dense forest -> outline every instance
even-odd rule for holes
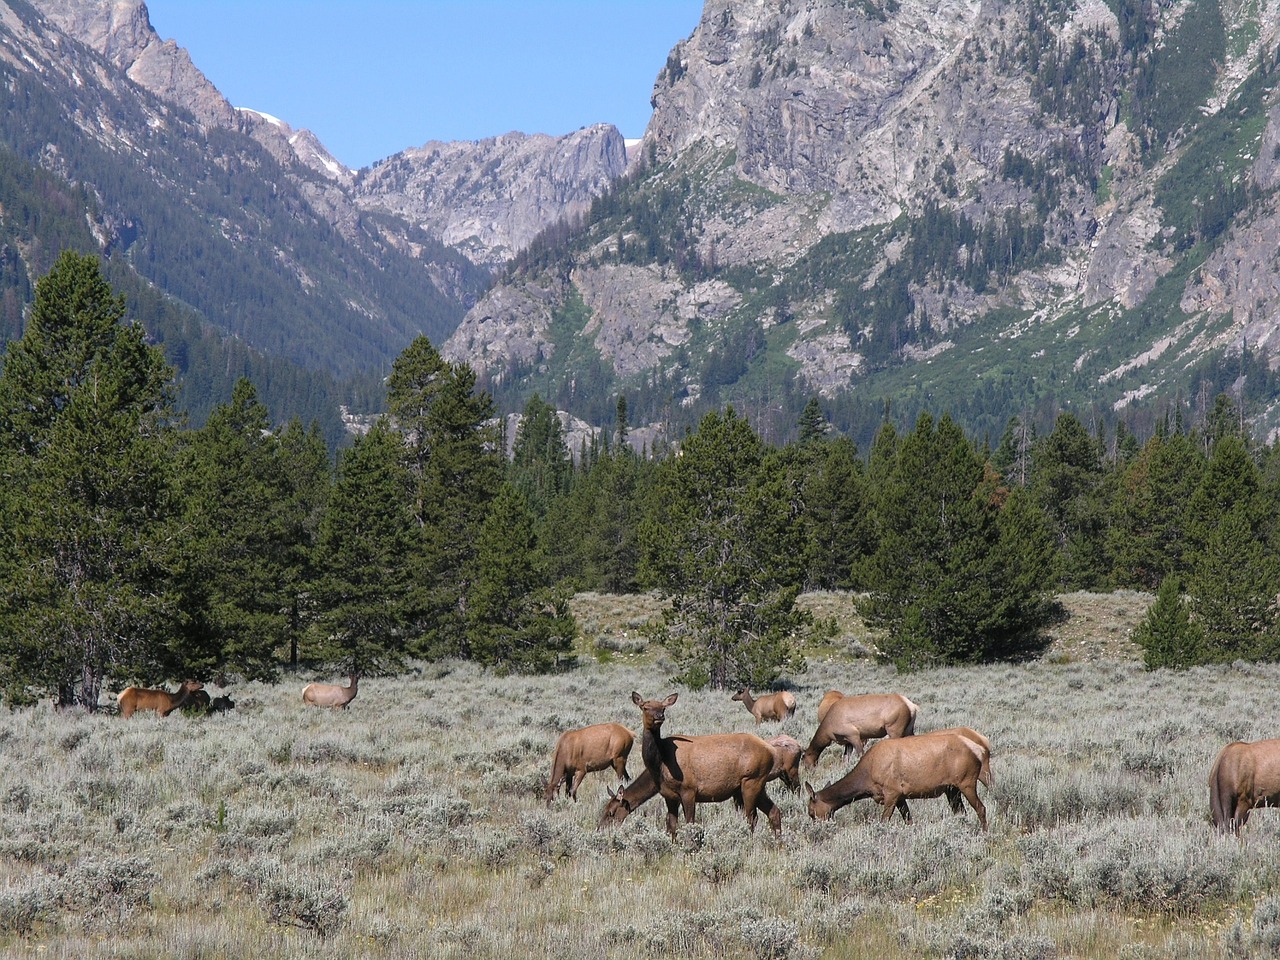
[[[1276,597],[1280,585],[1280,454],[1250,442],[1237,408],[1224,394],[1192,429],[1177,404],[1145,443],[1123,429],[1104,437],[1065,413],[1045,435],[1014,418],[997,445],[974,442],[949,414],[920,413],[909,430],[886,418],[867,452],[834,431],[816,398],[806,404],[791,443],[770,446],[733,407],[709,413],[674,446],[637,453],[628,442],[627,399],[617,398],[614,431],[570,452],[554,407],[534,395],[512,439],[468,366],[446,362],[424,336],[400,354],[386,383],[385,415],[334,460],[317,427],[295,419],[279,430],[247,377],[197,430],[174,415],[173,371],[107,282],[97,258],[66,252],[38,284],[24,335],[9,345],[0,376],[0,515],[8,535],[0,549],[0,683],[10,705],[43,696],[96,709],[103,686],[181,676],[274,679],[287,664],[326,664],[357,675],[397,672],[414,659],[456,657],[504,672],[567,668],[576,631],[567,600],[576,591],[654,591],[669,601],[653,633],[691,687],[765,686],[803,667],[803,644],[825,628],[794,605],[802,590],[856,590],[862,613],[881,636],[880,655],[904,669],[1035,656],[1061,591],[1126,587],[1159,593],[1137,636],[1151,667],[1278,656]]]

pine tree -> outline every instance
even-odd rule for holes
[[[1058,584],[1063,589],[1093,588],[1104,582],[1109,565],[1105,551],[1105,513],[1100,495],[1103,473],[1098,445],[1075,415],[1065,413],[1058,415],[1053,432],[1035,445],[1033,452],[1032,488],[1040,506],[1050,518],[1055,530],[1058,544]]]
[[[5,536],[0,544],[0,670],[11,699],[51,691],[59,704],[97,708],[102,685],[109,678],[154,676],[171,655],[164,645],[178,616],[175,598],[169,589],[171,526],[174,516],[167,425],[171,373],[158,349],[146,345],[142,328],[123,322],[125,306],[102,278],[96,258],[65,252],[39,284],[23,338],[9,346],[0,380],[0,465],[5,475],[0,514]]]
[[[642,526],[642,564],[647,580],[672,601],[656,634],[677,658],[681,681],[693,687],[768,686],[783,669],[801,670],[803,662],[792,638],[810,619],[795,607],[802,558],[801,531],[790,515],[788,489],[781,471],[764,469],[765,449],[755,432],[729,407],[724,414],[709,413],[683,445],[682,455],[663,463],[653,510]]]
[[[310,586],[315,577],[315,555],[321,520],[332,484],[331,467],[327,447],[317,422],[305,430],[300,420],[294,417],[280,436],[279,457],[285,484],[285,501],[280,510],[286,548],[281,587],[286,605],[285,635],[290,665],[296,666],[299,658],[299,645],[314,612],[309,594]]]
[[[922,413],[913,431],[900,444],[892,474],[887,478],[880,499],[881,520],[878,549],[868,566],[870,595],[860,606],[871,625],[887,632],[887,655],[905,669],[944,663],[971,663],[1028,652],[1035,647],[1049,606],[1045,595],[1052,545],[1036,511],[1021,497],[998,485],[998,476],[986,470],[971,444],[948,416],[935,425],[931,416]]]
[[[478,532],[502,478],[503,460],[491,422],[493,407],[491,397],[476,390],[475,374],[467,365],[447,363],[425,337],[419,337],[395,361],[388,383],[388,404],[392,421],[406,438],[404,457],[414,482],[410,498],[414,523],[426,546],[412,575],[420,594],[413,603],[417,652],[428,656],[469,655],[465,619],[470,584],[465,574],[474,556]]]
[[[1144,650],[1144,663],[1148,669],[1167,668],[1183,669],[1205,661],[1206,651],[1203,633],[1191,619],[1188,604],[1184,598],[1180,578],[1176,575],[1169,575],[1161,583],[1156,600],[1133,633],[1133,641]]]
[[[216,407],[203,428],[192,435],[183,462],[186,544],[183,580],[188,620],[182,658],[201,675],[235,673],[250,679],[273,680],[286,638],[288,600],[283,590],[289,550],[285,509],[288,491],[278,454],[278,441],[269,430],[269,415],[249,380],[241,379],[235,386],[230,403]]]
[[[312,591],[316,606],[316,626],[306,650],[308,656],[336,665],[346,672],[369,673],[398,667],[404,657],[415,610],[413,577],[421,567],[419,555],[423,545],[410,508],[415,481],[403,462],[403,437],[381,420],[365,436],[358,438],[339,461],[337,478],[322,515],[316,553],[316,577]]]
[[[504,672],[545,672],[570,650],[577,626],[568,610],[568,594],[554,591],[534,528],[534,517],[522,495],[508,484],[499,492],[482,524],[469,577],[473,584],[466,614],[468,644],[473,660]]]
[[[572,465],[564,439],[563,428],[556,410],[534,393],[526,404],[516,435],[509,473],[513,484],[523,495],[536,516],[543,516],[552,502],[566,492],[572,473]]]

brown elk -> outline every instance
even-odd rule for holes
[[[766,721],[781,721],[794,715],[797,705],[794,695],[788,691],[769,694],[756,698],[752,697],[749,688],[744,687],[731,697],[732,700],[742,702],[748,711],[755,717],[757,724]]]
[[[1209,778],[1211,821],[1217,829],[1237,834],[1247,822],[1252,808],[1280,805],[1280,740],[1268,739],[1251,742],[1236,741],[1223,746],[1212,767]]]
[[[971,728],[964,726],[941,729],[916,736],[950,735],[955,734],[970,740],[980,748],[981,763],[978,780],[989,789],[995,784],[990,764],[991,750],[990,741],[986,736]],[[945,793],[953,813],[958,814],[962,812],[963,807],[961,791],[954,787],[948,787]]]
[[[551,804],[563,781],[568,796],[576,802],[578,789],[586,773],[599,771],[612,767],[621,781],[625,782],[631,779],[626,767],[627,760],[633,745],[633,735],[629,729],[619,723],[602,723],[564,732],[558,739],[554,753],[551,777],[545,792],[546,803]]]
[[[918,706],[901,694],[871,694],[852,696],[833,696],[839,691],[830,691],[824,699],[825,712],[820,708],[822,715],[817,729],[803,756],[805,766],[811,768],[816,765],[823,751],[833,743],[842,743],[846,760],[855,753],[860,756],[864,752],[866,740],[880,737],[899,738],[913,735]]]
[[[660,792],[653,776],[646,767],[634,781],[616,793],[609,791],[610,799],[605,803],[599,823],[600,827],[621,823],[635,810]],[[774,764],[766,780],[780,779],[794,792],[798,791],[801,784],[799,766],[802,747],[793,737],[781,735],[766,742],[774,752]]]
[[[346,709],[355,698],[358,691],[359,673],[353,672],[350,676],[350,686],[344,687],[338,685],[318,683],[312,683],[305,686],[302,692],[303,704],[324,707]]]
[[[645,701],[638,692],[633,692],[632,700],[640,708],[643,722],[642,755],[646,769],[667,804],[667,832],[675,838],[679,811],[683,810],[685,822],[695,822],[697,803],[717,802],[732,799],[742,807],[750,828],[754,830],[758,810],[764,812],[775,835],[781,833],[781,811],[768,796],[765,786],[777,763],[774,748],[754,734],[721,734],[690,737],[661,737],[661,727],[665,719],[665,709],[676,702],[676,693],[661,701]]]
[[[957,733],[936,732],[925,736],[882,740],[869,748],[854,767],[840,779],[817,792],[808,783],[810,817],[829,821],[835,811],[854,801],[870,797],[883,806],[883,819],[888,820],[896,809],[908,823],[912,817],[906,800],[950,795],[951,790],[958,791],[975,811],[983,831],[987,829],[986,810],[975,789],[982,776],[984,750],[979,742]]]
[[[125,718],[131,717],[138,710],[148,711],[153,710],[160,716],[164,717],[185,705],[196,692],[203,690],[203,683],[192,680],[184,680],[177,692],[173,693],[160,689],[139,688],[130,686],[121,692],[117,698],[120,715]]]

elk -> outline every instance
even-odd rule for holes
[[[683,810],[685,822],[695,822],[697,803],[717,802],[732,799],[742,807],[750,828],[754,830],[758,810],[764,812],[775,835],[781,834],[781,811],[768,796],[765,786],[777,763],[774,748],[755,735],[738,733],[685,737],[661,737],[661,727],[665,719],[665,709],[676,702],[676,693],[661,701],[647,701],[636,691],[631,699],[640,708],[643,722],[642,755],[646,770],[667,805],[667,832],[675,838],[679,811]]]
[[[122,717],[129,718],[138,710],[148,711],[153,710],[162,718],[186,704],[195,692],[203,690],[203,683],[192,680],[184,680],[176,693],[170,693],[162,689],[139,688],[130,686],[118,695],[119,712]]]
[[[212,700],[208,709],[208,713],[216,713],[227,712],[235,707],[235,703],[229,695],[222,695]]]
[[[835,695],[839,691],[830,691],[824,698],[825,710],[820,706],[821,717],[818,728],[804,754],[805,767],[812,768],[816,765],[823,751],[834,742],[842,743],[846,760],[853,754],[862,755],[866,740],[880,737],[899,738],[913,735],[918,706],[901,694],[871,694],[852,696]]]
[[[971,741],[980,748],[981,764],[978,780],[989,789],[993,787],[994,780],[990,765],[991,747],[989,739],[978,731],[968,727],[952,727],[926,733],[918,736],[950,735],[955,734]],[[962,812],[963,807],[961,791],[954,787],[948,787],[945,793],[953,813],[958,814]]]
[[[826,692],[819,704],[817,712],[818,723],[820,724],[834,703],[845,696],[842,691],[832,689]]]
[[[810,817],[830,821],[834,812],[854,801],[870,797],[883,806],[883,819],[888,820],[896,809],[908,823],[912,819],[906,800],[950,795],[949,790],[958,791],[975,811],[982,829],[987,830],[986,809],[977,793],[976,784],[982,781],[984,750],[979,742],[957,733],[939,732],[923,736],[882,740],[867,750],[852,769],[840,779],[817,792],[807,783]]]
[[[1280,805],[1280,740],[1268,739],[1251,742],[1234,741],[1224,746],[1216,758],[1209,776],[1210,810],[1212,823],[1219,831],[1237,833],[1247,822],[1252,808]]]
[[[781,721],[794,715],[797,705],[794,695],[788,691],[767,694],[757,698],[753,698],[748,687],[743,687],[730,698],[734,701],[740,701],[755,718],[758,724],[764,721]]]
[[[350,676],[350,686],[346,687],[331,684],[313,683],[306,685],[302,692],[302,701],[307,705],[346,709],[356,696],[359,676],[358,672],[352,672]]]
[[[618,723],[602,723],[564,732],[559,738],[554,751],[551,777],[545,792],[545,801],[550,805],[563,781],[566,794],[576,802],[578,788],[587,773],[603,770],[612,767],[621,781],[626,782],[631,779],[626,767],[627,760],[633,745],[633,736],[630,730]]]
[[[659,793],[654,776],[645,768],[634,781],[616,793],[611,790],[599,822],[600,828],[622,822],[639,807]],[[766,780],[781,779],[794,793],[800,788],[799,760],[803,747],[793,738],[783,734],[766,742],[774,752],[774,764]]]

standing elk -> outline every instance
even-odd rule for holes
[[[634,781],[616,793],[610,790],[609,798],[602,811],[599,826],[614,825],[622,822],[639,807],[658,794],[659,790],[652,774],[645,768]],[[799,762],[803,747],[793,738],[783,734],[765,741],[774,752],[774,763],[766,780],[780,779],[793,792],[797,792],[801,784]],[[735,798],[736,805],[741,806],[740,802]]]
[[[773,747],[755,735],[738,733],[697,736],[661,737],[661,727],[665,719],[665,709],[676,702],[676,693],[661,701],[645,701],[638,692],[633,692],[632,700],[641,710],[643,724],[642,755],[646,769],[668,806],[667,831],[674,838],[677,832],[679,810],[683,810],[685,822],[695,822],[697,803],[717,802],[732,799],[742,807],[750,828],[754,830],[758,810],[764,811],[775,835],[781,834],[781,811],[768,796],[764,786],[778,762]]]
[[[551,777],[545,792],[545,801],[550,805],[563,781],[566,794],[576,802],[578,789],[586,773],[599,771],[612,767],[620,780],[626,782],[631,779],[625,765],[633,745],[633,735],[629,729],[619,723],[602,723],[564,732],[558,739],[554,753]]]
[[[184,680],[177,692],[172,694],[164,690],[141,688],[129,686],[118,695],[119,712],[122,717],[129,718],[138,710],[148,711],[153,710],[160,716],[164,717],[185,705],[197,691],[203,691],[203,683],[192,680]]]
[[[830,820],[835,811],[859,799],[872,798],[883,806],[883,820],[888,820],[896,809],[908,823],[912,819],[906,800],[939,797],[957,790],[975,811],[982,829],[987,830],[986,810],[975,789],[978,782],[991,786],[982,773],[986,752],[979,742],[961,734],[941,731],[923,736],[883,740],[871,746],[852,769],[840,779],[817,792],[807,783],[810,818]]]
[[[862,755],[866,740],[880,737],[897,738],[913,735],[918,709],[917,705],[901,694],[871,694],[851,696],[836,695],[839,691],[829,691],[819,709],[821,716],[818,727],[804,754],[805,766],[811,768],[816,765],[823,751],[833,743],[842,743],[846,760],[853,754]]]
[[[780,721],[793,716],[797,708],[797,703],[793,694],[787,691],[763,695],[758,698],[753,698],[748,687],[743,687],[731,697],[732,700],[742,702],[748,711],[755,717],[757,724],[766,721]]]
[[[302,701],[307,705],[346,709],[357,695],[359,674],[353,671],[350,677],[350,686],[344,687],[338,685],[318,683],[310,683],[302,689]]]
[[[1251,810],[1257,807],[1280,806],[1280,740],[1269,739],[1252,742],[1235,741],[1224,746],[1216,758],[1209,776],[1211,822],[1217,829],[1237,834],[1248,821]]]

